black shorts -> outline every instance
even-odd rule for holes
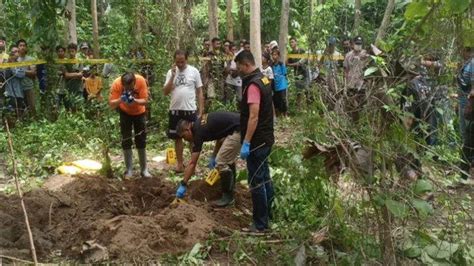
[[[168,125],[169,123],[167,134],[168,138],[173,139],[178,139],[179,137],[177,134],[176,129],[177,125],[180,120],[186,120],[192,122],[196,121],[197,117],[196,111],[171,110],[169,112],[169,118]]]
[[[277,111],[282,113],[286,113],[287,111],[287,98],[286,93],[287,95],[287,90],[283,90],[281,91],[275,91],[273,94],[273,100],[274,106]]]

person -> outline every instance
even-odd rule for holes
[[[239,49],[238,53],[239,53],[244,50],[245,43],[247,43],[247,40],[246,39],[242,39],[239,44]]]
[[[297,90],[297,106],[301,109],[303,102],[303,98],[306,97],[307,103],[310,99],[309,90],[308,91],[309,83],[309,73],[308,69],[306,65],[306,59],[290,58],[287,61],[287,66],[293,68],[294,72],[295,82],[295,86]],[[290,40],[291,54],[305,54],[305,50],[298,47],[297,39],[293,37]]]
[[[148,89],[145,78],[140,75],[131,72],[127,72],[113,82],[110,91],[109,100],[109,104],[112,109],[118,109],[120,117],[121,145],[123,150],[124,160],[126,168],[124,175],[125,179],[133,176],[132,127],[133,129],[135,146],[138,151],[140,170],[141,177],[148,178],[152,177],[147,168],[146,143],[146,137],[145,106],[148,101]]]
[[[211,51],[207,55],[210,59],[207,63],[205,69],[205,77],[204,82],[206,90],[205,96],[207,101],[206,108],[210,106],[213,99],[217,98],[224,101],[224,89],[223,87],[225,82],[224,79],[224,72],[225,56],[222,52],[221,47],[221,42],[219,38],[216,37],[211,40]]]
[[[18,67],[5,70],[5,75],[6,80],[5,85],[5,95],[7,98],[7,109],[12,112],[16,114],[17,118],[20,118],[23,113],[25,107],[24,98],[24,93],[22,85],[22,81],[26,74],[26,69],[22,67]],[[13,46],[10,52],[8,62],[11,63],[16,62],[19,55],[19,50],[17,46]]]
[[[265,43],[263,49],[262,48],[262,53],[265,53],[270,55],[271,53],[270,43]]]
[[[279,49],[278,46],[278,44],[276,40],[274,40],[269,43],[270,53],[270,55],[272,51],[278,49]]]
[[[275,115],[280,115],[287,116],[288,109],[287,98],[288,83],[287,74],[287,69],[284,63],[280,59],[280,51],[277,49],[272,51],[272,56],[274,64],[273,66],[274,82],[273,91],[274,89],[273,98],[273,103],[275,107]]]
[[[319,64],[321,69],[323,69],[326,75],[326,78],[329,89],[335,94],[337,92],[337,88],[338,80],[337,81],[338,73],[338,65],[339,61],[342,56],[336,49],[336,43],[337,41],[335,37],[331,36],[327,42],[327,46],[322,55]]]
[[[350,115],[353,121],[357,121],[359,117],[359,112],[365,101],[364,76],[365,69],[368,63],[369,55],[365,49],[363,49],[363,41],[362,37],[358,36],[353,39],[353,49],[346,55],[343,63],[345,80],[345,93],[348,98],[348,102],[344,105],[346,109],[345,111]]]
[[[234,203],[234,189],[236,181],[235,163],[239,154],[241,146],[240,135],[240,116],[238,113],[226,112],[212,112],[214,113],[205,114],[199,119],[194,122],[186,120],[180,120],[177,127],[177,135],[192,143],[192,148],[191,159],[185,170],[183,179],[178,187],[177,194],[177,198],[183,198],[185,194],[189,180],[194,173],[202,148],[204,142],[213,141],[217,141],[213,152],[209,160],[209,168],[216,168],[220,176],[222,192],[222,197],[218,200],[211,203],[216,207],[225,207]]]
[[[237,52],[237,47],[231,43],[230,46],[230,53],[228,54],[228,58],[225,63],[225,69],[227,74],[225,82],[224,100],[224,104],[227,104],[229,100],[232,101],[234,94],[238,105],[240,103],[242,90],[242,80],[238,74],[236,64],[234,60],[235,56]]]
[[[25,76],[21,79],[21,84],[25,98],[28,109],[34,116],[35,112],[35,97],[33,87],[34,89],[34,80],[37,74],[35,65],[25,67]],[[16,45],[18,48],[18,55],[17,62],[23,62],[32,61],[34,60],[31,56],[27,55],[28,49],[27,43],[23,38],[17,41]]]
[[[89,56],[90,47],[89,46],[87,42],[82,42],[79,47],[80,49],[80,53],[77,55],[78,59],[90,59]]]
[[[95,64],[90,71],[90,73],[87,78],[84,79],[84,84],[85,90],[87,94],[87,99],[88,101],[93,100],[102,101],[102,97],[101,92],[103,88],[102,79],[97,73],[97,67]]]
[[[470,47],[465,47],[462,52],[463,60],[462,66],[457,74],[458,92],[459,119],[459,127],[460,133],[462,140],[465,140],[465,126],[464,111],[467,105],[467,97],[474,84],[474,62],[473,49]]]
[[[59,68],[57,73],[59,77],[57,89],[56,104],[58,109],[62,107],[63,106],[67,109],[69,108],[68,95],[68,91],[66,87],[66,83],[64,75],[65,75],[66,69],[64,64],[60,64],[58,68]],[[58,61],[59,60],[65,60],[66,58],[66,48],[60,45],[59,44],[56,48],[56,53]]]
[[[206,57],[208,55],[210,48],[210,42],[208,38],[205,38],[203,41],[202,45],[203,45],[202,49],[200,54],[202,55],[200,56]]]
[[[6,48],[6,38],[4,36],[0,36],[0,64],[4,63],[2,62],[7,62],[9,57],[9,54]]]
[[[260,68],[260,70],[263,74],[265,76],[272,82],[273,82],[274,76],[272,68],[270,64],[272,63],[271,55],[267,53],[263,53],[262,56],[262,65]]]
[[[251,50],[250,42],[249,41],[245,41],[244,43],[243,50],[250,52]]]
[[[201,117],[204,111],[204,105],[203,84],[198,70],[187,63],[188,57],[188,53],[183,50],[177,50],[174,54],[174,64],[168,72],[167,72],[165,84],[163,90],[165,96],[171,95],[168,117],[168,129],[167,134],[169,138],[174,140],[177,159],[176,173],[182,173],[184,170],[183,147],[183,140],[177,134],[176,129],[177,125],[180,120],[185,120],[193,122],[199,117]],[[196,101],[199,103],[197,107]]]
[[[344,55],[347,55],[352,49],[352,44],[350,39],[346,37],[342,40],[342,47]]]
[[[80,99],[83,95],[83,81],[82,83],[83,75],[83,70],[84,66],[80,63],[69,63],[64,65],[64,76],[67,93],[67,109],[75,110]],[[77,44],[72,43],[67,46],[69,59],[76,59],[77,55]]]
[[[273,187],[270,175],[268,159],[274,142],[273,115],[272,100],[272,91],[269,80],[260,71],[255,65],[255,59],[251,52],[247,51],[243,51],[237,55],[235,60],[239,71],[243,76],[243,94],[240,106],[240,115],[241,139],[242,145],[240,153],[241,158],[247,161],[248,181],[252,197],[253,213],[253,222],[250,227],[244,229],[245,232],[262,233],[269,229],[269,217],[271,217],[271,207],[274,195]]]
[[[474,89],[473,87],[468,95],[468,101],[463,113],[465,121],[465,137],[463,142],[462,153],[461,174],[461,178],[465,180],[470,184],[474,184],[474,175],[469,178],[470,170],[472,174],[472,168],[474,168]]]

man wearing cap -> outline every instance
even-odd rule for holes
[[[209,161],[209,168],[216,168],[220,176],[222,191],[222,198],[212,203],[216,207],[225,207],[234,202],[235,172],[235,163],[241,147],[240,124],[240,116],[238,113],[226,112],[212,112],[214,113],[205,114],[199,119],[193,122],[186,120],[179,120],[177,128],[177,134],[184,139],[192,143],[192,148],[191,159],[185,170],[183,179],[177,191],[177,198],[183,198],[190,178],[194,173],[202,148],[204,142],[217,141]]]
[[[358,120],[358,114],[362,105],[364,101],[365,96],[364,83],[364,72],[369,60],[369,55],[366,50],[363,49],[363,41],[362,37],[358,36],[353,39],[353,48],[345,57],[343,64],[344,68],[345,80],[345,92],[348,97],[348,101],[345,105],[347,113],[356,121]]]
[[[136,147],[138,151],[141,176],[147,178],[152,177],[147,168],[146,145],[146,134],[145,111],[148,100],[148,89],[146,81],[142,76],[131,72],[127,72],[114,81],[110,89],[109,104],[112,109],[118,109],[120,116],[120,126],[122,141],[122,146],[126,170],[124,174],[125,179],[133,176],[133,164],[132,139],[134,139]],[[132,135],[132,129],[134,134]]]
[[[332,92],[336,93],[337,91],[338,64],[342,56],[336,49],[336,45],[337,41],[335,37],[331,36],[327,42],[327,46],[323,53],[319,63],[320,67],[324,72],[327,79],[327,83]]]

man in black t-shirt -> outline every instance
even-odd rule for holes
[[[179,121],[177,127],[177,134],[184,139],[192,143],[192,149],[191,160],[185,170],[183,179],[177,191],[177,198],[183,198],[186,192],[187,184],[190,178],[194,173],[202,148],[204,142],[213,141],[217,141],[212,155],[210,159],[209,167],[212,168],[216,167],[220,175],[223,194],[221,199],[212,203],[217,207],[224,207],[234,202],[233,194],[235,185],[235,162],[239,153],[241,145],[240,138],[240,116],[238,113],[226,112],[215,112],[213,113],[205,114],[195,122],[184,120]]]

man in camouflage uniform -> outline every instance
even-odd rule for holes
[[[363,39],[359,35],[353,39],[353,49],[346,55],[343,63],[345,80],[345,93],[347,97],[347,101],[345,104],[345,110],[351,117],[354,121],[358,120],[359,113],[365,101],[364,74],[364,72],[369,62],[369,54],[362,48],[363,44]]]
[[[204,83],[206,88],[206,92],[205,96],[206,100],[206,107],[210,106],[212,99],[216,98],[221,99],[223,98],[224,75],[224,71],[225,55],[221,50],[221,43],[220,39],[216,37],[212,39],[211,44],[211,51],[206,55],[210,60],[206,63],[205,72],[205,78]]]

